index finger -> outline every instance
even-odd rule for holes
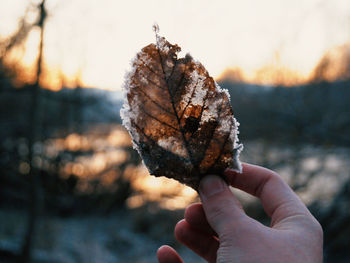
[[[184,263],[180,256],[179,255],[172,247],[165,245],[163,245],[158,249],[157,254],[158,262],[161,263]]]
[[[224,172],[225,177],[230,185],[257,197],[261,200],[264,210],[272,220],[272,226],[285,219],[298,215],[310,216],[310,213],[306,207],[299,198],[287,184],[283,180],[278,174],[266,168],[245,163],[243,163],[243,173],[238,173],[228,169]]]

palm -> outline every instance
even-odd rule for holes
[[[186,209],[185,218],[178,223],[175,228],[175,235],[178,240],[209,262],[322,262],[322,232],[318,224],[301,202],[285,183],[268,170],[256,166],[244,165],[244,174],[232,176],[231,171],[227,173],[230,184],[260,198],[266,212],[271,218],[271,227],[267,227],[247,216],[235,197],[218,200],[225,209],[221,210],[216,206],[210,206],[211,199],[204,200],[203,205],[199,203],[191,205]],[[176,251],[164,245],[158,252],[159,263],[179,263],[183,262]]]

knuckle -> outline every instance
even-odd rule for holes
[[[219,205],[215,205],[209,208],[209,209],[206,214],[208,221],[221,229],[226,231],[228,228],[229,230],[232,225],[232,224],[236,224],[240,223],[243,219],[245,215],[243,211],[238,207],[235,207],[231,199],[231,203],[226,201],[224,202]]]
[[[270,175],[270,178],[268,179],[278,182],[282,182],[283,180],[279,174],[273,171],[272,171]]]
[[[313,217],[312,231],[320,238],[323,239],[323,229],[320,223]]]
[[[303,229],[303,233],[307,233],[312,236],[316,238],[318,240],[323,240],[323,229],[321,225],[316,219],[316,218],[311,215],[310,215],[306,217],[302,228]]]
[[[279,184],[283,181],[279,174],[273,171],[270,171],[258,186],[254,189],[253,194],[253,195],[258,196],[260,196],[261,195],[264,188],[266,184],[270,182],[274,182]]]
[[[225,246],[229,247],[235,244],[235,238],[237,238],[233,233],[232,235],[232,230],[230,231],[226,231],[222,233],[219,237],[220,243],[220,247],[225,247]]]
[[[235,221],[231,222],[224,227],[222,233],[219,234],[220,244],[226,244],[230,245],[235,244],[238,240],[244,236],[246,240],[251,240],[258,235],[259,235],[259,231],[258,230],[246,217],[242,215],[242,216],[236,219]]]
[[[214,205],[216,206],[211,206],[208,211],[207,215],[207,219],[211,222],[216,222],[221,221],[224,219],[222,218],[227,218],[228,214],[227,207],[226,207],[223,205]]]
[[[221,195],[214,196],[206,201],[204,205],[205,211],[206,216],[209,223],[217,233],[229,232],[232,227],[240,223],[247,217],[243,210],[239,205],[236,200],[231,193],[226,192]]]

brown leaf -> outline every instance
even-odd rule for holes
[[[207,174],[220,174],[229,167],[241,172],[241,167],[238,157],[243,145],[238,144],[238,123],[233,116],[227,91],[220,88],[202,65],[187,54],[185,58],[177,58],[177,54],[181,50],[179,46],[170,44],[166,39],[157,35],[157,44],[151,44],[143,48],[137,55],[132,64],[132,70],[127,74],[124,87],[126,91],[126,100],[121,111],[123,123],[130,133],[135,146],[142,158],[150,173],[156,176],[164,176],[175,179],[198,190],[200,179]]]

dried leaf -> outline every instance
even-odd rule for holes
[[[238,157],[243,145],[238,144],[238,123],[233,116],[227,91],[220,88],[202,65],[187,54],[185,58],[177,58],[177,54],[181,50],[179,46],[170,44],[166,39],[157,35],[157,43],[146,46],[136,56],[132,63],[132,70],[127,74],[124,88],[126,92],[126,99],[121,112],[123,123],[130,133],[135,147],[138,151],[151,174],[157,176],[164,176],[175,179],[198,190],[200,179],[208,173],[221,175],[224,170],[229,167],[241,172],[241,166]]]

